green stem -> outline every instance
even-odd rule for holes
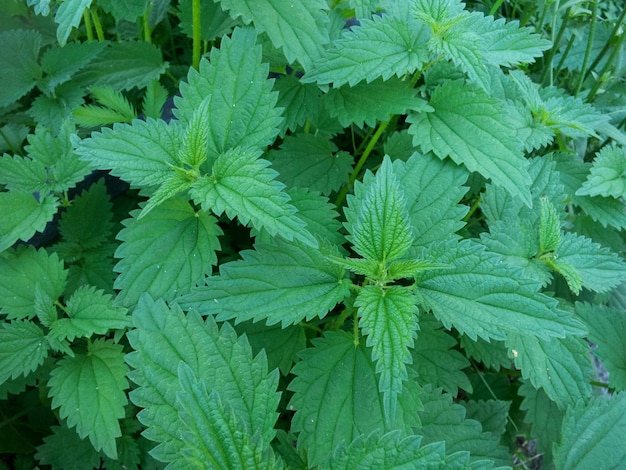
[[[609,38],[605,44],[600,52],[589,67],[586,72],[586,76],[592,73],[606,54],[611,47],[614,38],[618,36],[619,29],[620,29],[626,15],[626,8],[623,8],[621,13],[612,31]]]
[[[610,68],[614,62],[617,56],[621,52],[623,44],[626,38],[626,34],[622,33],[609,58],[602,69],[599,74],[598,80],[596,80],[587,97],[586,96],[586,100],[589,104],[593,99],[599,90],[603,83],[603,78]]]
[[[355,346],[355,347],[359,345],[359,339],[358,318],[358,309],[354,308],[353,333],[353,342]]]
[[[481,196],[479,195],[473,203],[465,217],[463,219],[464,222],[467,222],[472,216],[478,208],[482,200]]]
[[[582,87],[583,81],[587,74],[587,67],[589,62],[589,58],[591,54],[597,21],[598,0],[594,0],[593,3],[591,22],[590,29],[587,46],[585,51],[585,55],[583,61],[579,78],[577,85],[575,89],[574,96],[578,96]]]
[[[98,14],[97,9],[91,9],[91,16],[96,32],[97,37],[99,42],[104,42],[105,38],[101,22]]]
[[[142,19],[143,35],[145,43],[146,42],[151,43],[151,31],[149,23],[149,16],[151,9],[151,4],[150,4],[144,13]]]
[[[385,121],[380,123],[378,128],[372,137],[356,165],[348,181],[343,187],[338,196],[335,203],[337,207],[342,203],[349,190],[356,180],[367,159],[383,133],[389,124],[389,121]]]
[[[495,15],[496,12],[500,7],[504,1],[505,0],[497,0],[491,8],[489,12],[490,17],[491,16]]]
[[[83,21],[84,21],[87,38],[89,42],[94,40],[93,27],[91,20],[91,15],[90,17],[89,9],[85,8],[83,11]]]
[[[201,37],[201,5],[200,0],[192,0],[192,18],[193,40],[193,47],[192,64],[193,68],[198,69],[201,56],[201,48],[202,44]]]
[[[559,30],[556,35],[552,37],[552,41],[553,45],[549,51],[546,57],[545,61],[546,65],[542,73],[541,79],[541,83],[545,83],[546,76],[549,72],[550,76],[550,83],[551,85],[553,80],[554,74],[554,69],[552,65],[555,53],[558,48],[558,45],[565,31],[567,26],[566,15],[565,15],[560,26]],[[566,57],[565,53],[561,61]]]

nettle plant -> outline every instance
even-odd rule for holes
[[[133,68],[134,79],[97,63],[114,64],[125,46],[98,42],[69,42],[70,52],[83,58],[78,65],[53,68],[63,49],[53,44],[39,57],[43,42],[32,30],[16,33],[33,47],[21,78],[30,76],[28,86],[15,86],[2,104],[39,92],[29,115],[36,118],[50,101],[50,117],[69,107],[73,116],[30,133],[25,150],[0,157],[2,225],[0,229],[0,378],[4,425],[18,442],[26,431],[15,422],[28,415],[44,438],[29,448],[38,464],[62,468],[306,468],[500,468],[531,463],[519,438],[536,439],[545,468],[616,468],[626,461],[623,439],[626,417],[624,262],[623,252],[626,138],[611,116],[583,98],[589,80],[608,88],[610,68],[599,78],[583,69],[577,91],[536,84],[544,78],[529,73],[544,53],[562,68],[571,46],[562,47],[557,10],[537,25],[551,24],[553,43],[517,21],[497,20],[456,0],[366,1],[180,2],[192,19],[181,24],[193,39],[193,62],[174,99],[173,119],[160,119],[166,91],[155,81],[167,64]],[[130,185],[129,197],[111,200],[101,180],[73,196],[67,192],[94,170],[104,170]],[[65,1],[57,11],[57,40],[63,44],[90,2]],[[58,218],[59,239],[42,248],[20,244]],[[146,88],[141,119],[120,91]],[[211,53],[200,59],[201,24],[213,32]],[[114,121],[127,121],[89,133],[74,124],[97,126]],[[611,50],[588,47],[587,63]],[[20,129],[6,125],[3,134],[7,143]],[[89,89],[99,106],[82,105]],[[25,64],[13,59],[11,71]]]

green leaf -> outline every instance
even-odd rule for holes
[[[462,334],[459,342],[464,351],[467,358],[476,360],[497,371],[499,371],[502,367],[509,368],[512,366],[512,361],[508,355],[508,351],[503,341],[496,341],[492,340],[488,342],[480,338],[473,340]]]
[[[272,236],[279,234],[287,240],[299,239],[315,247],[316,241],[305,228],[305,224],[297,215],[297,209],[292,205],[282,183],[275,180],[277,173],[269,167],[270,163],[266,160],[259,158],[261,152],[248,148],[237,148],[220,155],[215,162],[211,176],[203,176],[193,183],[190,192],[195,202],[202,205],[203,209],[220,215],[225,212],[228,217],[232,219],[236,216],[243,225],[250,223],[257,229],[265,228]]]
[[[44,79],[39,82],[38,86],[45,93],[52,94],[57,86],[62,83],[69,81],[76,72],[82,69],[94,60],[102,51],[107,43],[97,41],[81,42],[71,42],[62,47],[53,47],[48,49],[42,54],[41,61],[41,66],[42,70],[46,75]]]
[[[124,410],[127,400],[124,390],[128,388],[126,377],[128,369],[124,361],[122,346],[103,339],[97,339],[91,344],[88,354],[79,354],[61,359],[51,374],[48,384],[50,388],[49,395],[52,399],[52,409],[59,408],[60,417],[67,420],[68,427],[76,427],[78,434],[81,438],[87,436],[96,450],[101,450],[108,456],[115,459],[117,455],[115,438],[122,436],[118,420],[124,416]]]
[[[457,396],[460,387],[468,392],[472,391],[471,383],[463,371],[470,365],[468,360],[454,348],[457,344],[454,338],[442,329],[440,324],[430,315],[420,315],[419,320],[419,332],[412,351],[412,369],[418,373],[418,384],[431,384],[437,387],[441,387],[447,392]]]
[[[607,248],[602,247],[588,238],[571,233],[564,234],[556,251],[558,262],[567,264],[574,268],[580,276],[583,286],[595,292],[606,292],[614,288],[626,279],[626,264],[624,260]]]
[[[203,41],[213,41],[229,34],[233,27],[239,23],[237,20],[233,20],[221,7],[218,2],[200,2],[200,25],[201,37]],[[194,29],[193,22],[193,0],[181,0],[178,4],[178,16],[180,19],[180,29],[187,37],[192,38]]]
[[[325,54],[316,61],[303,79],[304,83],[333,84],[338,87],[346,83],[353,86],[362,81],[370,82],[379,77],[386,80],[395,75],[399,78],[416,71],[430,58],[425,44],[429,36],[429,29],[422,23],[411,19],[408,15],[402,18],[394,15],[382,15],[360,20],[360,25],[344,32],[341,38],[333,42],[333,47],[327,50]]]
[[[163,462],[174,462],[181,458],[181,452],[186,445],[181,431],[187,426],[181,420],[182,405],[178,397],[182,388],[179,379],[179,368],[181,363],[186,365],[206,388],[219,395],[222,401],[245,427],[250,436],[258,436],[263,443],[269,443],[275,435],[274,425],[276,421],[279,396],[276,392],[278,381],[277,371],[268,375],[266,358],[262,353],[253,358],[250,347],[244,336],[238,338],[232,327],[226,322],[219,330],[211,315],[205,321],[195,313],[185,315],[179,307],[174,305],[170,308],[161,300],[155,302],[146,294],[140,300],[132,315],[135,329],[126,334],[134,351],[127,356],[127,361],[134,370],[128,375],[139,387],[130,394],[134,404],[144,409],[137,416],[147,428],[144,436],[160,444],[150,452],[154,457]]]
[[[282,119],[280,115],[281,109],[275,107],[278,94],[272,91],[273,81],[267,79],[269,67],[261,62],[262,57],[261,48],[256,45],[256,34],[253,28],[235,28],[231,38],[225,37],[221,40],[220,49],[212,49],[209,61],[203,59],[200,63],[199,70],[190,69],[186,83],[181,83],[180,88],[181,98],[175,98],[176,108],[173,113],[187,126],[196,110],[204,100],[208,99],[208,113],[211,118],[206,124],[209,130],[208,151],[211,159],[235,147],[249,147],[260,149],[272,143],[279,130]]]
[[[125,228],[120,231],[118,237],[122,242],[114,255],[122,260],[116,265],[115,270],[120,273],[115,282],[115,289],[122,289],[116,300],[120,305],[133,306],[144,292],[167,299],[189,292],[193,286],[202,281],[211,271],[211,266],[217,263],[216,251],[220,249],[219,237],[222,233],[215,218],[205,212],[196,212],[186,200],[178,198],[172,198],[165,201],[142,219],[137,219],[139,211],[130,212],[134,218],[124,221]]]
[[[114,306],[112,295],[107,295],[91,286],[82,286],[77,289],[67,302],[65,310],[69,318],[59,318],[50,325],[50,335],[58,339],[67,339],[72,342],[76,337],[89,337],[95,334],[105,334],[111,329],[123,329],[130,325],[126,309]]]
[[[219,320],[234,319],[238,322],[252,319],[256,321],[266,320],[268,326],[281,322],[283,327],[316,317],[323,317],[348,294],[351,284],[344,276],[344,269],[326,261],[325,254],[336,253],[334,249],[321,245],[318,249],[296,242],[289,242],[276,238],[272,244],[256,244],[256,250],[246,250],[241,252],[242,260],[227,263],[220,265],[220,275],[209,277],[206,281],[206,285],[192,289],[191,293],[177,300],[183,308],[195,310],[202,314],[216,314]]]
[[[39,367],[47,357],[49,349],[42,329],[34,323],[29,321],[16,321],[12,322],[3,322],[0,326],[0,344],[2,344],[0,351],[0,385],[10,379],[15,379],[21,376],[25,376]]]
[[[149,85],[153,80],[157,80],[165,72],[167,64],[163,62],[161,50],[153,44],[143,41],[120,41],[118,42],[108,43],[106,48],[98,55],[98,60],[91,63],[75,75],[74,80],[87,86],[108,86],[119,91],[130,90],[134,87],[140,89]]]
[[[74,110],[73,114],[78,124],[87,127],[94,127],[109,124],[116,122],[130,122],[137,117],[137,112],[124,95],[112,88],[107,86],[97,87],[91,87],[91,94],[99,105],[86,105]]]
[[[499,340],[505,339],[508,333],[523,331],[543,339],[554,337],[564,337],[568,334],[585,334],[585,329],[572,316],[558,309],[556,301],[538,292],[539,285],[536,281],[521,276],[519,269],[505,265],[499,256],[485,251],[483,247],[471,240],[464,240],[458,243],[452,242],[431,245],[427,254],[442,263],[452,265],[451,269],[422,271],[416,275],[416,292],[421,303],[430,309],[446,328],[454,327],[474,340],[478,337]]]
[[[421,436],[410,436],[402,438],[401,432],[391,432],[381,435],[375,432],[367,436],[363,435],[358,436],[348,445],[343,444],[336,447],[326,463],[318,467],[323,470],[365,470],[375,468],[395,469],[406,468],[420,468],[439,469],[445,458],[445,445],[440,442],[421,446]]]
[[[348,178],[354,162],[352,156],[346,152],[339,152],[334,143],[325,136],[320,134],[299,134],[286,136],[279,149],[270,151],[268,157],[279,174],[278,178],[290,188],[294,187],[307,188],[312,191],[318,191],[325,195],[329,195],[333,191],[337,191]]]
[[[606,146],[597,153],[591,169],[590,173],[582,187],[577,192],[578,195],[598,196],[618,198],[622,198],[626,197],[626,155],[621,147],[613,146]]]
[[[368,435],[374,431],[384,431],[398,430],[412,435],[411,427],[418,425],[417,412],[419,405],[416,384],[409,379],[398,399],[398,411],[391,427],[385,425],[383,400],[378,391],[378,379],[371,357],[371,352],[362,345],[355,345],[354,340],[349,334],[340,331],[325,333],[324,337],[313,340],[314,347],[301,352],[301,360],[291,371],[297,376],[288,386],[294,393],[288,408],[296,410],[292,423],[292,431],[299,432],[298,447],[308,449],[308,466],[320,465],[338,444],[352,441],[359,435]]]
[[[398,286],[392,286],[386,289],[376,286],[366,286],[356,297],[354,304],[359,310],[359,325],[362,331],[367,337],[367,346],[372,348],[372,359],[376,364],[376,373],[380,374],[379,389],[383,396],[383,405],[386,419],[388,423],[393,422],[396,412],[398,395],[402,390],[403,383],[408,379],[406,364],[413,362],[409,349],[413,347],[418,326],[417,319],[417,308],[414,296],[405,288]]]
[[[138,220],[143,218],[151,211],[165,201],[172,198],[181,193],[186,191],[192,186],[194,176],[190,176],[188,172],[176,167],[174,172],[170,173],[157,189],[150,197],[146,204],[143,207],[140,213],[137,217]]]
[[[317,115],[319,111],[322,93],[315,84],[304,84],[297,78],[291,75],[286,75],[275,81],[274,88],[279,94],[277,105],[284,108],[283,114],[284,119],[281,131],[281,136],[288,130],[295,131],[298,126],[303,126],[308,119]]]
[[[414,152],[406,162],[396,160],[393,164],[393,169],[400,185],[405,194],[414,236],[413,247],[425,246],[431,242],[451,238],[459,238],[454,233],[464,226],[463,219],[467,212],[468,208],[458,203],[466,193],[467,189],[464,185],[469,174],[466,169],[447,160],[442,161],[431,154],[423,155]],[[447,188],[443,192],[440,188]]]
[[[542,340],[528,333],[510,333],[506,341],[516,365],[521,371],[524,378],[528,379],[537,388],[542,387],[550,399],[554,401],[564,409],[568,406],[574,405],[578,400],[588,398],[591,394],[591,386],[589,382],[591,375],[591,364],[588,346],[583,339],[575,337],[559,338],[552,338],[548,340]]]
[[[251,436],[244,420],[238,417],[228,403],[221,400],[219,392],[215,391],[208,392],[205,382],[198,379],[188,365],[181,361],[178,370],[180,388],[177,397],[180,408],[179,419],[183,427],[181,433],[185,446],[177,463],[197,468],[244,469],[279,469],[283,466],[277,462],[269,442],[263,442],[258,434]]]
[[[554,448],[554,460],[557,468],[579,469],[594,468],[600,464],[606,468],[622,468],[626,463],[626,448],[622,445],[623,437],[626,432],[626,393],[620,392],[609,398],[604,396],[592,398],[589,402],[579,401],[575,407],[568,408],[563,421],[561,441]]]
[[[494,435],[501,436],[505,434],[509,416],[509,412],[511,405],[511,401],[506,401],[492,399],[476,401],[472,400],[464,403],[468,418],[473,419],[480,422],[484,431],[490,432]]]
[[[51,196],[43,196],[39,202],[31,193],[21,192],[0,192],[0,211],[3,215],[0,227],[0,252],[6,250],[19,240],[27,241],[37,232],[43,232],[48,222],[52,220],[57,211],[59,204],[58,198]]]
[[[180,162],[196,170],[198,170],[203,162],[207,160],[207,156],[209,141],[209,129],[207,125],[210,121],[209,108],[210,98],[206,98],[198,107],[194,112],[185,130],[182,145],[178,157]]]
[[[83,16],[83,11],[91,6],[91,0],[65,0],[59,7],[55,15],[55,21],[58,25],[57,30],[57,40],[60,46],[64,46],[73,28],[78,27]]]
[[[41,77],[42,72],[38,62],[38,57],[42,44],[43,39],[39,31],[20,29],[0,32],[0,44],[4,44],[0,51],[0,108],[10,105],[18,100],[32,89]]]
[[[541,203],[541,212],[539,232],[539,252],[542,253],[552,252],[556,250],[561,241],[561,227],[559,214],[553,204],[545,196],[540,199]]]
[[[423,444],[434,443],[444,441],[447,455],[462,451],[469,452],[472,461],[477,462],[485,459],[489,462],[481,462],[483,466],[477,468],[491,468],[488,464],[505,465],[511,465],[511,457],[508,449],[499,444],[500,437],[488,432],[484,432],[480,422],[466,418],[466,410],[462,405],[454,403],[452,395],[444,393],[439,389],[434,389],[428,385],[423,388],[424,409],[419,412],[421,426],[416,429],[415,434],[423,436]]]
[[[182,133],[179,125],[173,124],[167,124],[163,121],[149,119],[145,121],[136,120],[131,124],[115,124],[112,129],[106,128],[99,132],[93,133],[91,137],[83,140],[78,144],[76,151],[83,159],[100,169],[110,169],[112,174],[138,186],[151,186],[158,185],[171,174],[172,168],[177,162],[177,155],[182,143]]]
[[[280,0],[271,0],[261,3],[251,0],[219,0],[223,9],[227,9],[234,18],[241,16],[244,23],[248,24],[252,22],[259,31],[267,34],[275,47],[282,49],[288,61],[292,63],[297,60],[307,71],[314,61],[323,55],[323,48],[329,41],[329,22],[327,13],[328,5],[322,0],[298,0],[287,3]]]
[[[0,313],[6,314],[9,319],[19,319],[32,318],[36,315],[34,309],[37,287],[48,297],[56,300],[60,297],[64,289],[67,275],[67,271],[64,270],[63,261],[54,253],[50,255],[43,249],[37,250],[32,246],[28,247],[21,246],[16,249],[0,254]]]
[[[602,361],[603,365],[609,373],[609,383],[611,387],[619,391],[626,390],[626,340],[623,335],[626,325],[626,316],[622,310],[605,306],[576,302],[576,313],[584,322],[589,330],[589,340],[598,347],[593,351]]]
[[[161,118],[163,109],[168,97],[168,92],[157,80],[153,80],[146,88],[142,103],[142,111],[148,118],[157,119]]]
[[[457,163],[465,165],[469,171],[475,171],[492,180],[493,184],[504,187],[511,194],[520,197],[528,207],[532,205],[530,191],[531,179],[527,171],[528,164],[521,151],[521,142],[517,140],[515,127],[502,102],[488,95],[485,91],[471,86],[459,80],[446,82],[435,89],[428,103],[435,111],[409,115],[408,119],[410,123],[409,132],[414,135],[414,145],[420,145],[424,152],[432,151],[441,159],[449,157]]]
[[[43,444],[39,445],[35,457],[41,464],[50,465],[54,468],[62,468],[66,470],[82,470],[86,468],[97,468],[101,463],[101,455],[94,448],[88,440],[81,439],[74,430],[70,429],[63,424],[62,426],[51,426],[52,434],[43,438]]]
[[[366,259],[375,260],[383,265],[400,258],[407,252],[413,242],[413,238],[406,199],[393,171],[391,161],[387,156],[376,174],[375,180],[364,188],[364,192],[359,200],[355,198],[348,198],[348,211],[353,212],[345,226],[351,234],[346,237],[354,246],[354,250]]]
[[[353,123],[360,127],[367,126],[374,127],[377,121],[388,121],[391,115],[399,115],[406,114],[407,110],[422,110],[427,107],[426,102],[417,96],[418,91],[408,83],[397,78],[392,77],[385,81],[379,78],[369,83],[358,83],[353,86],[333,87],[324,97],[324,103],[330,115],[337,118],[343,127],[347,127]]]

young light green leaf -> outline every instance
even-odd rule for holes
[[[415,72],[430,58],[425,45],[429,36],[429,29],[422,23],[409,18],[399,18],[392,15],[384,15],[360,20],[360,25],[344,32],[341,38],[335,41],[332,48],[316,61],[303,78],[303,82],[308,83],[328,84],[333,83],[335,87],[348,83],[351,87],[364,80],[370,82],[380,77],[385,81],[394,75],[400,77]]]
[[[264,354],[253,356],[245,336],[239,337],[227,322],[219,330],[211,315],[205,321],[195,313],[185,315],[179,307],[174,305],[170,308],[161,300],[155,302],[146,294],[140,300],[133,314],[133,321],[136,328],[127,334],[134,351],[127,356],[127,360],[134,370],[128,375],[139,387],[131,393],[132,402],[143,409],[139,414],[139,419],[147,428],[143,435],[160,444],[150,452],[159,460],[165,462],[174,462],[180,459],[185,443],[180,431],[186,426],[181,421],[181,404],[177,393],[182,390],[179,378],[179,368],[181,363],[186,365],[207,389],[218,393],[223,403],[229,407],[251,436],[257,435],[263,443],[269,443],[275,435],[274,425],[276,421],[279,396],[276,392],[279,377],[276,372],[268,374],[267,364]]]
[[[356,252],[367,259],[376,260],[383,265],[402,257],[412,245],[413,239],[406,198],[393,171],[391,160],[386,157],[376,175],[374,182],[366,188],[362,198],[358,203],[355,199],[349,199],[349,210],[357,214],[356,220],[347,222],[346,227],[351,234],[346,238],[351,241]]]
[[[469,452],[471,460],[476,462],[478,468],[489,468],[493,464],[505,466],[511,464],[511,457],[508,449],[500,444],[500,437],[488,432],[484,432],[480,422],[466,418],[466,410],[461,404],[453,403],[453,396],[443,392],[428,385],[423,388],[424,408],[419,413],[421,425],[415,430],[415,434],[423,436],[423,444],[445,441],[446,451],[448,455],[458,452]]]
[[[52,399],[52,409],[59,408],[60,417],[67,420],[68,427],[76,427],[79,436],[83,438],[87,436],[96,450],[102,450],[108,457],[117,458],[116,438],[122,435],[118,420],[124,416],[124,410],[127,400],[124,390],[128,388],[126,377],[128,369],[124,361],[122,346],[105,339],[97,339],[91,344],[88,354],[79,354],[61,359],[53,370],[48,384],[50,388],[49,395]]]
[[[443,330],[440,323],[435,320],[431,315],[420,315],[419,320],[419,332],[412,351],[412,363],[411,368],[417,372],[419,384],[431,384],[437,387],[441,387],[447,392],[456,396],[460,387],[468,392],[472,392],[472,386],[468,378],[463,371],[470,365],[468,360],[454,348],[457,344],[454,338]]]
[[[250,0],[219,0],[223,8],[228,10],[234,18],[241,16],[246,25],[252,22],[259,31],[264,32],[269,36],[274,46],[283,50],[288,61],[292,63],[296,60],[307,70],[311,67],[313,62],[322,56],[324,47],[329,41],[329,20],[326,12],[328,5],[322,0],[298,0],[286,3],[281,0],[271,0],[261,3]]]
[[[614,288],[626,279],[626,264],[624,260],[607,248],[601,246],[588,238],[571,233],[564,234],[556,251],[558,262],[568,264],[579,273],[582,286],[596,292],[606,292]]]
[[[613,145],[604,147],[597,153],[589,174],[583,186],[577,191],[577,195],[600,196],[606,197],[621,198],[626,197],[626,154],[622,148]]]
[[[200,286],[178,299],[178,303],[184,308],[196,311],[204,315],[215,314],[219,320],[234,319],[238,322],[248,320],[260,321],[265,320],[269,326],[280,322],[284,326],[317,317],[323,317],[348,294],[351,285],[350,281],[344,278],[344,269],[326,261],[326,254],[336,253],[335,249],[322,245],[316,249],[302,243],[285,241],[277,237],[272,244],[257,244],[256,249],[241,252],[242,260],[220,265],[220,275],[207,278],[206,286]]]
[[[0,227],[0,252],[6,250],[19,240],[27,241],[37,232],[42,232],[45,228],[48,222],[52,220],[57,211],[59,204],[59,200],[53,196],[43,196],[39,201],[34,197],[32,193],[12,191],[13,192],[0,192],[0,211],[3,215]]]
[[[583,339],[571,336],[566,338],[552,338],[548,340],[542,340],[533,335],[525,333],[510,333],[506,341],[516,365],[522,372],[522,376],[530,381],[537,388],[542,387],[547,395],[563,409],[574,404],[580,399],[587,399],[591,394],[591,386],[589,382],[591,375],[591,364],[588,346]]]
[[[408,82],[392,77],[385,81],[380,78],[368,83],[359,83],[352,86],[333,87],[324,96],[324,103],[330,115],[337,118],[343,127],[347,127],[353,123],[360,127],[367,126],[374,127],[377,121],[388,121],[391,115],[399,115],[406,114],[407,110],[413,110],[418,111],[428,109],[426,102],[417,96],[417,91]]]
[[[178,369],[180,385],[177,395],[179,406],[179,421],[183,426],[180,432],[185,444],[180,456],[175,463],[181,466],[186,465],[195,468],[205,468],[267,470],[282,469],[282,465],[277,461],[269,442],[263,442],[259,433],[251,435],[245,421],[239,417],[229,404],[221,399],[218,391],[208,392],[206,383],[198,378],[187,364],[180,362]]]
[[[445,460],[445,446],[443,442],[434,443],[421,447],[421,436],[410,436],[403,438],[401,432],[393,431],[380,436],[379,432],[357,436],[349,445],[341,444],[335,448],[327,463],[319,466],[320,470],[365,470],[377,468],[381,465],[386,469],[417,468],[442,469],[441,465]]]
[[[541,203],[541,211],[539,233],[539,252],[541,254],[555,251],[561,242],[561,226],[559,214],[553,204],[545,196],[540,199]]]
[[[106,86],[100,87],[92,87],[91,92],[98,105],[85,105],[74,110],[73,114],[76,119],[77,124],[86,127],[94,127],[111,124],[117,122],[130,122],[137,117],[137,112],[124,95],[113,88]]]
[[[57,40],[60,45],[64,46],[73,28],[78,27],[83,16],[83,12],[85,9],[90,7],[92,0],[67,0],[60,5],[55,15],[55,21],[57,24]]]
[[[339,152],[334,143],[325,136],[320,134],[298,134],[286,136],[279,149],[270,151],[268,158],[279,174],[278,178],[290,188],[296,187],[307,188],[312,191],[318,191],[325,195],[329,195],[333,191],[337,191],[348,178],[354,162],[352,156],[346,152]]]
[[[412,294],[404,288],[399,286],[391,286],[387,288],[382,288],[378,286],[366,286],[356,297],[354,304],[359,310],[359,325],[362,331],[367,337],[367,346],[372,348],[372,359],[376,364],[376,372],[380,375],[379,390],[383,395],[383,406],[386,422],[390,423],[394,421],[397,405],[397,396],[402,390],[403,384],[408,378],[405,364],[413,362],[409,349],[413,347],[416,334],[418,329],[416,300]]]
[[[205,98],[194,112],[185,130],[182,147],[178,155],[180,162],[198,171],[203,162],[207,160],[207,156],[209,141],[209,125],[210,121],[209,108],[210,98]]]
[[[111,329],[123,329],[129,326],[129,319],[125,308],[114,306],[112,295],[107,295],[102,291],[90,286],[82,286],[77,289],[68,300],[66,306],[67,318],[59,318],[50,325],[50,335],[58,339],[67,339],[72,342],[76,337],[88,337],[94,334],[105,334]]]
[[[589,340],[598,346],[593,352],[602,360],[603,365],[609,373],[609,383],[611,387],[619,391],[626,390],[626,339],[623,333],[626,329],[626,315],[621,309],[598,305],[576,302],[576,313],[584,322],[589,330]]]
[[[168,91],[160,84],[158,80],[153,80],[146,88],[145,94],[143,98],[141,108],[146,117],[154,119],[158,119],[162,117],[163,109],[168,97]]]
[[[138,186],[157,186],[170,175],[178,161],[178,152],[182,145],[182,132],[180,126],[175,123],[168,124],[163,121],[149,119],[145,121],[136,120],[131,124],[115,124],[112,129],[106,128],[99,132],[93,133],[91,137],[78,142],[76,151],[84,160],[101,169],[110,169],[112,174]]]
[[[420,145],[424,152],[432,151],[441,159],[449,157],[458,164],[463,164],[471,171],[477,171],[486,178],[490,178],[495,185],[502,186],[511,194],[519,197],[528,206],[532,205],[530,190],[531,179],[528,173],[528,163],[521,151],[521,145],[516,136],[517,132],[502,102],[490,96],[483,90],[472,87],[460,80],[450,80],[436,88],[429,103],[435,111],[409,115],[408,120],[411,124],[408,131],[414,136],[414,145]]]
[[[196,177],[193,173],[197,172],[194,170],[184,170],[177,167],[167,177],[150,197],[146,204],[143,207],[136,219],[142,219],[151,211],[165,201],[176,196],[180,193],[185,192],[191,187]]]
[[[478,337],[499,340],[505,339],[508,333],[523,331],[543,339],[554,337],[564,337],[569,334],[586,334],[583,325],[568,314],[558,309],[556,301],[538,292],[539,282],[523,277],[519,269],[504,264],[500,256],[485,251],[483,247],[471,240],[464,240],[458,243],[452,242],[430,245],[428,255],[440,262],[452,265],[449,269],[422,271],[416,275],[416,292],[420,303],[431,310],[447,329],[454,327],[474,340]]]
[[[230,219],[236,218],[244,225],[249,223],[257,229],[265,228],[272,236],[279,235],[288,240],[298,239],[313,246],[317,244],[316,240],[305,228],[305,224],[297,215],[297,209],[292,205],[282,183],[275,180],[277,173],[269,167],[270,163],[266,160],[259,158],[260,152],[250,148],[236,148],[219,155],[215,162],[211,176],[203,176],[193,183],[190,193],[195,202],[202,205],[203,209],[219,215],[225,212]]]
[[[34,323],[29,321],[15,321],[11,322],[3,322],[0,326],[0,343],[2,346],[0,349],[0,385],[8,380],[27,375],[41,365],[48,355],[49,349],[42,329]]]
[[[360,435],[367,435],[374,431],[389,431],[397,429],[412,435],[412,427],[418,425],[417,412],[420,403],[416,384],[411,380],[407,381],[398,399],[398,412],[391,426],[386,425],[382,396],[378,392],[378,380],[371,357],[371,352],[362,345],[356,345],[351,335],[340,331],[326,333],[323,338],[313,339],[314,347],[301,352],[301,360],[291,371],[297,376],[288,386],[294,393],[288,408],[296,410],[292,423],[292,431],[299,432],[298,447],[308,448],[308,466],[318,465],[325,461],[330,453],[340,443],[350,442]]]
[[[566,468],[574,470],[580,470],[597,467],[600,463],[605,468],[622,468],[626,463],[626,448],[622,445],[623,437],[626,432],[626,392],[615,393],[612,397],[601,396],[593,398],[587,402],[579,401],[575,407],[568,408],[565,414],[562,427],[562,437],[554,450],[554,460],[557,468]]]
[[[219,237],[222,233],[214,217],[202,211],[196,212],[186,199],[173,197],[165,201],[141,219],[137,219],[139,211],[130,212],[134,218],[124,221],[125,228],[120,231],[118,237],[122,242],[114,255],[122,260],[116,265],[115,270],[120,273],[115,282],[115,289],[122,289],[117,298],[118,305],[133,306],[143,293],[170,299],[187,292],[211,272],[211,266],[217,263],[216,251],[220,249]]]
[[[42,76],[42,72],[38,62],[38,58],[43,39],[40,33],[35,30],[18,29],[0,32],[0,42],[3,46],[0,51],[0,107],[5,107],[15,102],[31,90]]]
[[[231,37],[222,38],[219,49],[212,49],[210,56],[210,62],[204,59],[200,62],[199,71],[191,68],[188,75],[188,82],[181,83],[180,88],[181,97],[175,99],[176,108],[173,113],[187,126],[196,110],[204,100],[208,98],[208,113],[211,118],[206,124],[209,128],[208,150],[210,159],[235,147],[248,147],[260,149],[272,143],[279,130],[282,119],[280,108],[275,108],[278,93],[272,91],[273,81],[267,79],[269,68],[266,64],[262,64],[262,50],[256,43],[256,33],[252,27],[235,28]]]
[[[63,261],[54,253],[50,255],[43,249],[37,250],[33,246],[27,247],[21,246],[16,249],[0,254],[0,313],[6,314],[8,319],[16,319],[33,318],[35,314],[34,306],[37,286],[47,297],[57,300],[61,295],[65,287],[67,272],[64,268]]]

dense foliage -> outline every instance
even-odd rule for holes
[[[0,468],[231,468],[356,469],[623,468],[626,464],[626,283],[625,240],[626,154],[623,8],[620,2],[577,1],[343,0],[133,0],[9,0],[0,4],[0,332]]]

